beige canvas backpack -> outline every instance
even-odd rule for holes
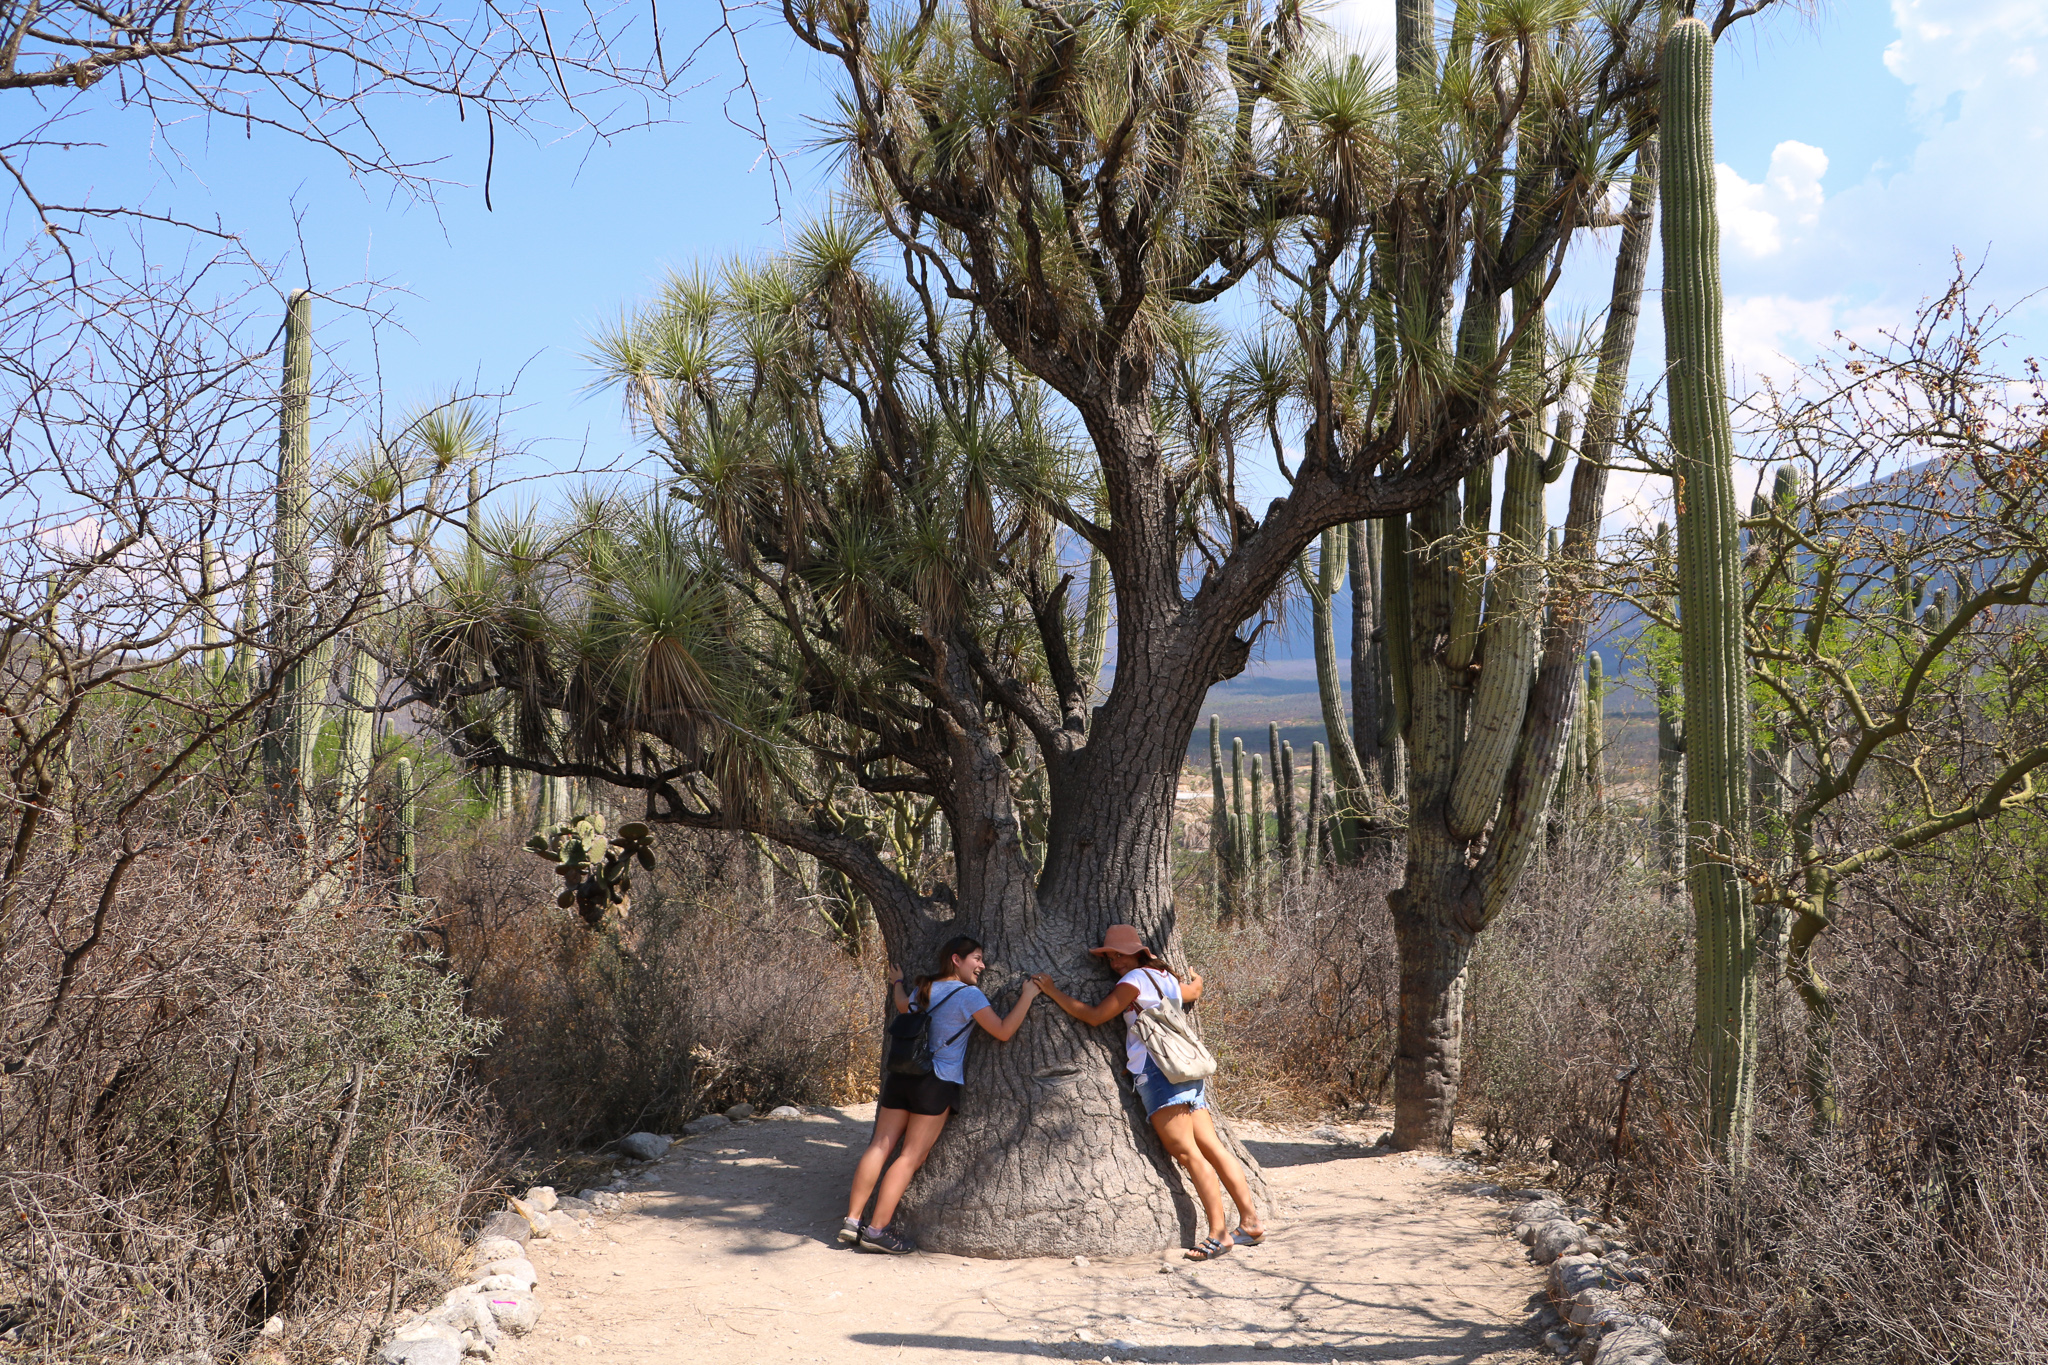
[[[1217,1060],[1196,1034],[1193,1024],[1177,999],[1168,994],[1155,979],[1155,987],[1161,997],[1161,1004],[1138,1010],[1132,1025],[1154,1061],[1169,1081],[1178,1084],[1206,1079],[1217,1070]]]

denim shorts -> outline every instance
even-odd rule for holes
[[[1193,1109],[1207,1109],[1205,1079],[1174,1083],[1160,1069],[1156,1061],[1148,1056],[1143,1072],[1133,1074],[1134,1085],[1148,1116],[1168,1106],[1185,1105]]]

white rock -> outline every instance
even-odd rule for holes
[[[510,1258],[492,1262],[480,1267],[480,1278],[499,1276],[509,1276],[528,1288],[537,1283],[537,1272],[531,1262],[523,1258]]]
[[[1091,1263],[1089,1258],[1084,1255],[1077,1255],[1072,1258],[1072,1264],[1078,1267],[1088,1267]]]
[[[528,1287],[520,1277],[509,1275],[493,1275],[480,1279],[451,1292],[451,1297],[455,1294],[477,1295],[499,1290],[520,1290]]]
[[[782,1105],[770,1110],[765,1117],[774,1120],[782,1120],[799,1119],[803,1117],[803,1112],[799,1108],[789,1105]]]
[[[638,1160],[654,1160],[664,1155],[672,1144],[671,1139],[661,1135],[645,1132],[637,1132],[620,1139],[617,1146],[628,1155]]]
[[[460,1365],[465,1353],[464,1345],[459,1335],[428,1337],[401,1341],[395,1340],[380,1348],[377,1359],[384,1365]]]
[[[557,1204],[558,1196],[554,1187],[542,1186],[530,1187],[523,1198],[525,1202],[544,1212],[552,1211]]]
[[[519,1243],[508,1238],[486,1237],[476,1242],[471,1249],[472,1264],[480,1265],[503,1259],[522,1259],[526,1249]]]
[[[263,1323],[261,1330],[261,1336],[268,1338],[281,1338],[284,1333],[284,1322],[281,1316],[273,1316]]]
[[[470,1334],[484,1346],[495,1347],[500,1337],[499,1329],[495,1316],[478,1296],[465,1295],[451,1299],[429,1316],[463,1333]]]
[[[1084,1328],[1076,1330],[1074,1339],[1084,1343],[1097,1343],[1100,1339],[1088,1329]]]
[[[532,1329],[539,1317],[539,1306],[531,1295],[514,1290],[504,1290],[482,1296],[480,1302],[495,1319],[500,1328],[515,1335],[523,1335]]]
[[[703,1115],[690,1121],[683,1126],[685,1132],[693,1136],[715,1131],[731,1124],[731,1120],[724,1115],[715,1113]]]
[[[1593,1358],[1594,1365],[1667,1365],[1668,1357],[1663,1342],[1663,1334],[1653,1320],[1639,1319],[1635,1323],[1615,1326],[1604,1335]]]

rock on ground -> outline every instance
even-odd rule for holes
[[[685,1132],[693,1136],[718,1130],[731,1125],[731,1120],[722,1114],[705,1114],[683,1125]]]
[[[639,1160],[655,1160],[664,1155],[672,1144],[670,1139],[661,1135],[645,1132],[637,1132],[620,1139],[617,1145],[626,1155]]]

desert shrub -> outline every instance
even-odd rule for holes
[[[839,1103],[872,1098],[883,1000],[883,962],[877,951],[852,952],[802,895],[773,895],[753,848],[738,836],[659,829],[657,870],[635,881],[630,912],[596,931],[552,902],[561,883],[503,827],[491,827],[442,864],[429,883],[436,909],[432,923],[466,989],[469,1009],[502,1025],[496,1043],[475,1065],[514,1130],[525,1142],[559,1149],[610,1140],[637,1129],[672,1131],[693,1116],[739,1103]]]
[[[2014,822],[1862,879],[1845,899],[1828,962],[1841,1012],[1832,1038],[1842,1122],[1818,1134],[1798,1084],[1798,1033],[1768,1050],[1756,1152],[1746,1169],[1730,1176],[1677,1147],[1649,1154],[1631,1174],[1628,1195],[1649,1236],[1672,1266],[1678,1321],[1696,1340],[1698,1359],[1715,1362],[1798,1361],[1935,1365],[2048,1359],[2048,978],[2042,958],[2043,920],[2028,868],[2038,867],[2037,830]]]
[[[1377,1100],[1388,1084],[1397,1006],[1397,977],[1391,922],[1384,897],[1399,867],[1378,863],[1327,872],[1299,887],[1271,887],[1263,914],[1247,916],[1230,930],[1217,929],[1196,870],[1181,891],[1182,931],[1189,966],[1202,973],[1209,989],[1199,1009],[1203,1030],[1222,1066],[1214,1083],[1218,1101],[1228,1113],[1270,1118],[1304,1118]]]
[[[458,1064],[490,1031],[464,1012],[456,985],[423,955],[379,886],[352,884],[315,903],[304,903],[305,867],[265,818],[228,809],[212,817],[100,835],[68,830],[12,881],[0,915],[0,1027],[10,1067],[0,1087],[0,1315],[12,1337],[45,1358],[136,1359],[248,1340],[274,1312],[289,1316],[289,1342],[327,1358],[362,1351],[387,1311],[440,1292],[459,1246],[451,1234],[496,1156],[483,1110]]]
[[[1476,942],[1466,988],[1467,1026],[1461,1109],[1497,1156],[1557,1160],[1572,1184],[1608,1168],[1625,1074],[1638,1125],[1686,1098],[1685,1050],[1691,1027],[1691,915],[1682,895],[1671,896],[1645,868],[1640,824],[1595,818],[1564,824],[1526,874],[1515,900]]]

